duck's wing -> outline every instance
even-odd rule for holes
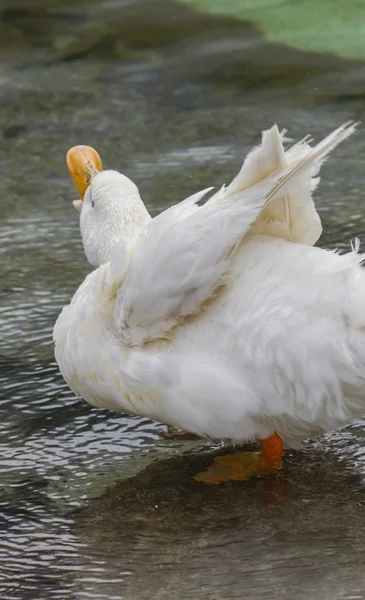
[[[295,185],[299,187],[313,169],[336,144],[347,136],[354,129],[351,125],[341,129],[341,135],[335,136],[331,142],[324,140],[303,157],[292,158],[291,165],[277,169],[275,173],[242,190],[223,188],[211,199],[201,206],[197,205],[211,188],[198,193],[162,213],[147,224],[128,253],[124,248],[117,248],[111,262],[111,267],[117,278],[114,325],[126,344],[138,345],[160,337],[168,337],[168,331],[190,315],[196,314],[210,301],[225,282],[225,278],[234,252],[249,229],[256,220],[263,209],[285,195]]]
[[[262,210],[249,233],[272,236],[307,245],[314,245],[320,237],[322,230],[321,221],[314,204],[311,194],[319,182],[318,172],[328,152],[353,132],[356,125],[348,122],[334,131],[321,142],[322,152],[322,157],[313,162],[312,169],[306,171],[306,177],[302,177],[299,186],[296,179],[292,179],[292,185],[286,186],[285,193],[276,196],[274,200]],[[227,193],[237,193],[246,189],[279,169],[285,169],[310,156],[313,150],[310,144],[311,138],[307,136],[284,152],[283,138],[287,131],[279,132],[279,128],[275,125],[270,129],[263,132],[261,145],[253,149],[248,155],[240,171],[227,189]]]

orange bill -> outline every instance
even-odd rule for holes
[[[99,154],[92,147],[80,145],[72,148],[68,151],[66,158],[67,165],[73,181],[82,200],[88,187],[95,176],[103,170],[102,163]],[[82,209],[78,202],[77,210]]]

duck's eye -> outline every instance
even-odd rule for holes
[[[95,202],[94,204],[94,200],[91,201],[91,205],[94,209]]]

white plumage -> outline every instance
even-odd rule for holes
[[[117,411],[136,413],[204,436],[241,441],[266,438],[276,431],[288,446],[297,447],[302,440],[339,427],[365,412],[365,275],[356,249],[343,256],[314,247],[322,228],[311,196],[321,164],[330,151],[355,130],[354,124],[345,124],[312,149],[307,138],[284,152],[281,135],[276,126],[263,133],[262,145],[251,152],[234,181],[198,206],[209,190],[198,193],[151,220],[133,183],[116,171],[104,171],[95,177],[85,195],[81,215],[81,230],[86,253],[97,268],[89,275],[59,317],[54,330],[56,360],[70,389],[93,405]]]

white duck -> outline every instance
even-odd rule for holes
[[[198,204],[211,188],[198,193],[151,220],[134,183],[117,171],[103,171],[97,152],[82,145],[69,150],[67,162],[82,199],[73,203],[81,211],[80,224],[86,257],[97,268],[88,275],[58,319],[54,329],[55,353],[60,370],[71,389],[92,405],[116,411],[139,414],[202,436],[239,442],[259,440],[263,453],[242,453],[218,459],[210,469],[196,478],[213,483],[228,479],[241,479],[280,468],[283,446],[298,447],[301,441],[334,429],[365,413],[365,274],[360,265],[363,258],[355,249],[345,255],[313,247],[321,232],[321,224],[310,194],[319,179],[313,179],[327,154],[354,131],[355,125],[347,122],[312,149],[307,138],[283,152],[282,137],[276,126],[263,133],[262,146],[251,151],[237,177],[202,204]]]

